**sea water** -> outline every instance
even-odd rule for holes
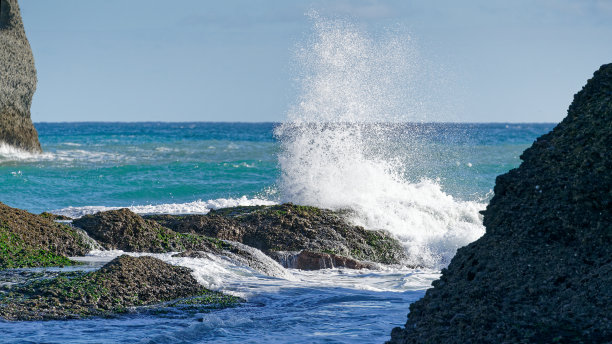
[[[277,157],[281,148],[273,130],[281,124],[196,123],[36,123],[45,154],[33,155],[0,147],[0,178],[1,202],[34,212],[49,211],[74,216],[117,207],[129,207],[141,213],[206,213],[211,209],[237,205],[270,204],[293,199],[279,190],[281,172]],[[388,338],[391,328],[404,324],[409,304],[417,300],[438,276],[439,266],[412,269],[393,267],[380,271],[356,271],[337,269],[311,272],[290,270],[285,278],[267,277],[220,259],[201,260],[158,255],[167,261],[193,268],[199,281],[210,288],[233,293],[247,299],[245,306],[207,313],[175,316],[127,315],[112,319],[36,322],[0,322],[1,341],[8,343],[101,343],[220,343],[231,342],[310,343],[347,343],[382,342]],[[423,149],[439,152],[439,159],[428,160],[429,166],[418,166],[414,184],[406,184],[397,191],[408,192],[417,206],[420,197],[428,201],[432,214],[449,212],[448,221],[454,219],[453,201],[460,210],[464,201],[482,208],[491,196],[496,176],[518,165],[521,152],[538,136],[552,129],[553,124],[403,124],[393,129],[405,133],[419,131]],[[92,252],[88,259],[94,262],[104,262],[121,252]]]
[[[302,95],[289,111],[284,123],[35,123],[45,153],[34,155],[0,144],[0,202],[34,212],[48,211],[73,217],[126,206],[138,213],[204,214],[213,209],[241,205],[264,205],[288,202],[350,211],[347,220],[370,229],[386,229],[402,242],[410,258],[405,264],[374,270],[331,269],[318,271],[288,270],[269,262],[273,276],[265,276],[224,257],[174,258],[169,254],[153,255],[172,264],[190,267],[195,278],[204,286],[243,297],[247,302],[236,308],[209,312],[154,315],[137,313],[108,319],[36,322],[0,322],[0,341],[10,343],[225,343],[229,342],[276,343],[372,343],[386,341],[393,327],[403,325],[409,304],[419,299],[459,248],[484,234],[480,212],[490,198],[496,176],[518,166],[520,153],[537,137],[551,130],[554,124],[509,124],[431,123],[402,111],[401,98],[406,96],[403,79],[411,75],[410,48],[395,36],[375,40],[348,23],[319,19],[315,13],[313,36],[296,54],[304,74],[300,77]],[[94,251],[82,259],[95,268],[124,252],[116,251]]]

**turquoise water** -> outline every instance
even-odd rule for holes
[[[220,199],[259,198],[278,201],[276,182],[280,173],[277,161],[278,143],[273,134],[275,123],[36,123],[45,155],[35,156],[0,148],[0,201],[12,206],[38,212],[85,206],[117,206],[177,204]],[[553,124],[411,124],[394,128],[398,135],[395,151],[409,167],[406,178],[417,182],[420,178],[438,179],[444,191],[460,199],[471,200],[486,199],[494,184],[495,176],[519,165],[519,155],[538,136],[552,129]]]
[[[0,342],[9,343],[379,343],[389,339],[391,328],[404,324],[409,304],[421,298],[458,247],[476,239],[483,231],[478,212],[491,196],[496,176],[518,165],[521,152],[537,137],[553,128],[553,124],[393,124],[364,130],[363,151],[347,150],[354,156],[338,155],[352,162],[348,166],[334,155],[318,160],[319,150],[310,155],[315,161],[287,160],[284,167],[297,168],[295,193],[283,191],[279,155],[284,145],[275,138],[273,123],[250,124],[240,123],[38,123],[37,127],[45,154],[32,155],[0,145],[0,202],[35,212],[50,211],[75,216],[115,207],[129,206],[137,212],[204,213],[213,208],[243,204],[262,204],[299,199],[300,193],[315,190],[322,200],[344,200],[340,205],[373,215],[364,222],[390,230],[423,265],[419,270],[393,265],[375,271],[336,269],[314,271],[287,270],[283,278],[266,276],[222,258],[198,259],[173,257],[169,254],[154,255],[170,263],[191,268],[195,277],[206,287],[243,297],[247,302],[237,308],[201,313],[174,313],[166,315],[136,314],[73,321],[25,322],[0,322]],[[117,251],[93,251],[82,259],[99,266],[123,252]],[[328,189],[321,187],[320,180],[310,178],[310,168],[322,179],[329,172]],[[333,151],[343,138],[330,137],[332,144],[321,151]],[[354,180],[352,172],[362,170],[366,180]],[[395,167],[391,169],[378,168],[376,161]],[[308,147],[294,146],[287,152],[297,152]]]

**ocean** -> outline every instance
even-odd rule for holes
[[[24,322],[0,322],[1,341],[15,343],[381,343],[390,338],[390,329],[404,324],[410,303],[420,299],[459,248],[477,239],[485,233],[480,212],[492,196],[496,176],[519,165],[521,152],[539,136],[553,129],[553,124],[444,123],[434,120],[421,97],[428,90],[418,90],[419,60],[407,38],[393,34],[371,36],[349,22],[321,18],[314,12],[312,36],[296,49],[299,95],[281,123],[36,123],[44,153],[36,156],[0,144],[0,202],[36,213],[46,211],[73,217],[126,206],[137,213],[204,214],[212,209],[242,205],[262,205],[289,202],[343,211],[349,221],[369,229],[386,229],[401,242],[409,258],[402,264],[375,270],[330,269],[317,271],[286,270],[278,265],[270,266],[276,277],[266,276],[221,257],[203,258],[174,258],[170,253],[154,255],[170,263],[191,268],[196,279],[208,288],[243,297],[247,302],[236,308],[200,313],[134,314],[74,321]],[[93,269],[123,253],[119,251],[94,251],[78,259],[90,263],[84,268]]]
[[[215,260],[171,258],[169,254],[155,255],[169,262],[193,268],[195,277],[205,286],[244,297],[248,301],[243,306],[209,313],[152,315],[135,314],[106,319],[36,322],[0,322],[2,341],[8,343],[225,343],[229,342],[278,343],[373,343],[386,341],[393,327],[403,325],[409,305],[421,297],[460,245],[466,244],[484,233],[479,213],[491,197],[496,176],[518,166],[520,153],[539,136],[551,130],[555,124],[368,123],[356,125],[343,122],[322,125],[292,121],[284,123],[36,123],[44,153],[37,156],[0,145],[0,202],[37,213],[48,211],[73,217],[117,207],[129,207],[138,213],[205,213],[212,209],[231,206],[293,202],[337,209],[352,208],[356,215],[350,220],[370,228],[384,228],[396,234],[421,269],[394,266],[378,271],[337,269],[314,271],[287,270],[283,278],[264,276],[220,258]],[[81,259],[91,263],[86,268],[94,268],[120,254],[116,251],[95,251]]]

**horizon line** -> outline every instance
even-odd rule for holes
[[[259,122],[253,121],[39,121],[35,122],[33,121],[34,124],[97,124],[101,123],[110,124],[116,123],[129,124],[150,124],[155,123],[176,124],[180,123],[191,124],[195,123],[218,124],[281,124],[287,122],[281,121],[263,121]],[[357,123],[400,124],[557,124],[561,122],[548,122],[544,121],[526,122],[518,122],[496,121],[481,122],[469,121],[462,122],[444,121],[403,121],[401,122],[359,122]],[[346,123],[344,122],[327,122],[330,123]]]

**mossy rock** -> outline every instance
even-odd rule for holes
[[[89,246],[78,232],[66,224],[59,224],[48,218],[30,213],[26,211],[10,207],[0,202],[0,269],[13,268],[59,266],[78,264],[69,260],[66,256],[73,256],[84,255],[90,250]]]
[[[264,251],[274,258],[280,257],[274,252],[297,251],[303,250],[336,255],[342,257],[386,264],[399,264],[406,260],[405,250],[399,242],[388,232],[381,230],[367,230],[362,227],[350,224],[344,217],[342,213],[310,206],[303,206],[288,203],[271,206],[236,207],[214,210],[205,215],[187,215],[183,216],[155,215],[146,217],[178,232],[199,234],[220,239],[236,241]]]
[[[95,316],[109,316],[135,310],[135,307],[159,305],[161,307],[197,307],[202,309],[231,307],[242,301],[235,297],[208,290],[199,284],[191,274],[191,270],[183,267],[174,266],[152,257],[132,257],[124,255],[113,260],[95,272],[85,273],[63,273],[54,278],[33,280],[29,283],[0,288],[0,317],[9,320],[33,320],[74,319]]]
[[[73,225],[82,229],[106,249],[117,249],[132,252],[146,252],[159,253],[189,250],[203,250],[217,252],[230,246],[223,241],[215,238],[185,233],[179,233],[165,227],[156,222],[145,219],[126,208],[102,212],[92,215],[87,215],[73,221]]]

